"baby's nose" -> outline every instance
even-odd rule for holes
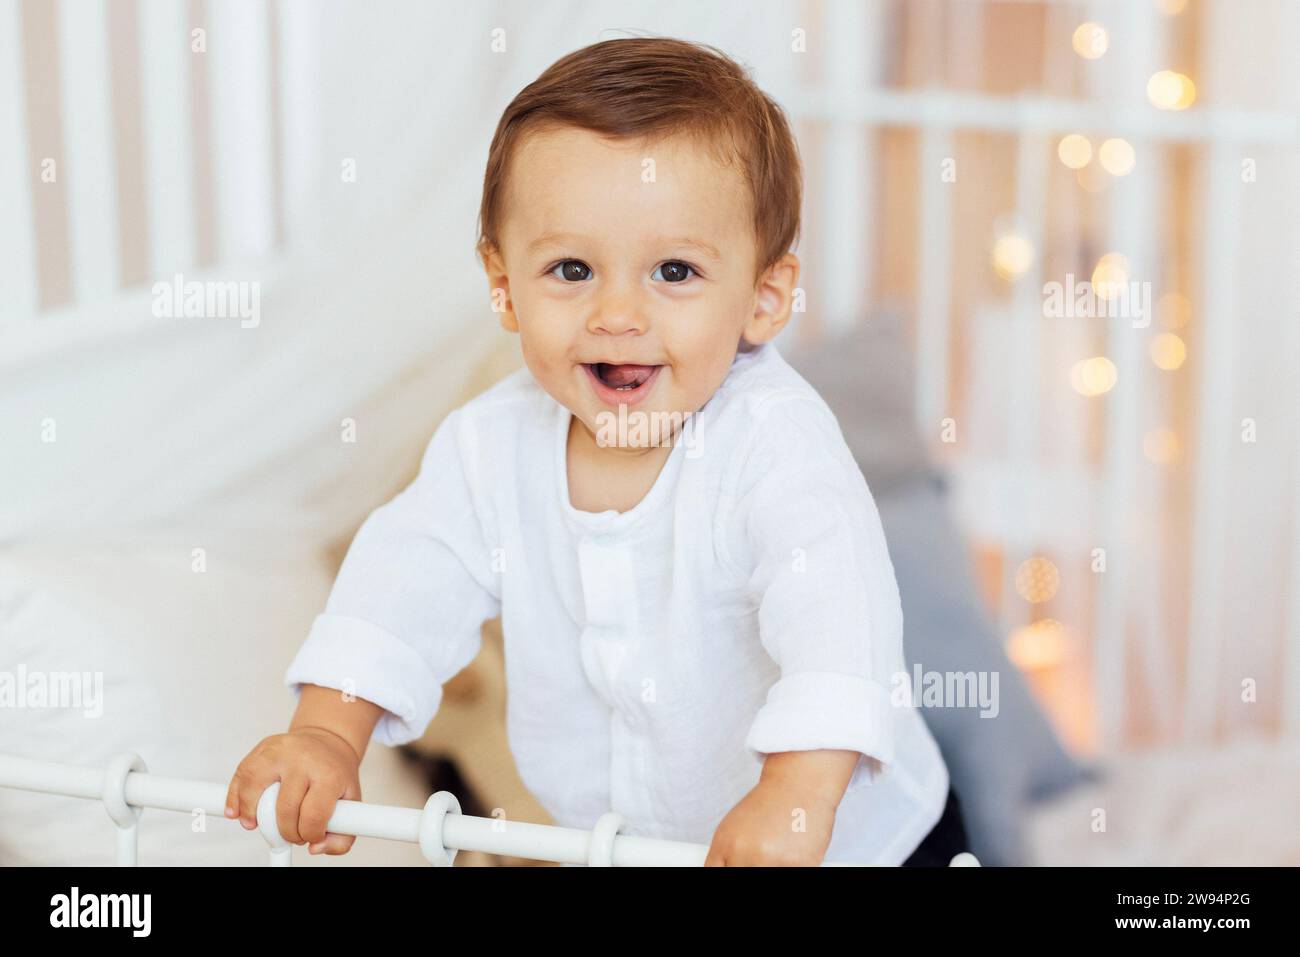
[[[643,334],[649,326],[644,314],[631,303],[626,300],[595,309],[588,322],[588,330],[595,334],[618,335],[629,333]]]

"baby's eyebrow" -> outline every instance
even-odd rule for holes
[[[531,254],[549,245],[562,244],[568,241],[578,240],[582,238],[574,234],[555,232],[546,232],[529,242],[526,248],[527,253]]]
[[[722,257],[716,247],[704,241],[688,237],[679,238],[658,238],[652,241],[656,245],[673,246],[685,246],[694,248],[715,261],[721,261]],[[537,237],[527,244],[526,250],[528,254],[532,254],[547,246],[585,239],[576,234],[557,232],[547,232]]]
[[[664,241],[668,245],[678,245],[689,246],[697,249],[710,258],[719,261],[723,258],[719,251],[709,243],[687,237],[677,239]]]

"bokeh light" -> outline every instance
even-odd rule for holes
[[[1107,52],[1109,41],[1107,32],[1103,26],[1094,22],[1086,22],[1079,25],[1073,33],[1072,42],[1073,48],[1080,57],[1091,60],[1099,59]]]
[[[1025,626],[1015,629],[1008,638],[1006,648],[1008,656],[1015,665],[1023,671],[1034,671],[1058,665],[1064,659],[1068,646],[1067,635],[1064,626],[1056,620],[1048,618],[1036,620]]]
[[[1057,150],[1060,161],[1068,168],[1077,170],[1086,166],[1092,158],[1092,147],[1090,142],[1085,136],[1075,133],[1071,133],[1062,138],[1058,144]]]
[[[1070,377],[1071,385],[1079,394],[1090,397],[1104,394],[1113,388],[1117,380],[1117,368],[1111,360],[1103,355],[1077,361],[1071,369]]]
[[[1016,233],[1008,233],[1001,236],[996,240],[993,251],[993,265],[998,274],[1004,279],[1013,280],[1024,274],[1033,263],[1035,254],[1032,244],[1024,237]]]
[[[1106,140],[1101,144],[1098,155],[1099,160],[1103,168],[1113,176],[1126,176],[1133,168],[1135,164],[1135,152],[1131,144],[1121,138],[1112,138]]]
[[[1056,594],[1060,584],[1059,570],[1051,560],[1043,556],[1035,556],[1021,563],[1015,575],[1015,585],[1017,592],[1025,601],[1036,604],[1048,601]]]
[[[1179,110],[1186,109],[1195,101],[1196,93],[1194,82],[1186,75],[1168,70],[1157,71],[1150,77],[1147,87],[1148,100],[1158,108],[1166,110]]]
[[[1152,338],[1149,349],[1152,360],[1158,368],[1167,371],[1172,371],[1179,368],[1184,364],[1186,357],[1186,347],[1184,341],[1177,335],[1173,333],[1161,333]]]
[[[1125,255],[1111,251],[1100,258],[1091,276],[1091,283],[1095,294],[1100,298],[1108,300],[1120,294],[1122,286],[1129,281],[1129,264]]]

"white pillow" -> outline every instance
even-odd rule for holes
[[[121,546],[106,542],[76,549],[17,550],[0,556],[0,643],[6,650],[6,670],[102,672],[102,716],[68,708],[8,710],[0,737],[0,752],[100,768],[116,752],[136,750],[153,771],[166,776],[226,783],[239,760],[258,739],[287,727],[293,704],[281,682],[284,670],[324,599],[332,578],[316,543],[228,536],[207,541],[206,571],[193,572],[190,543],[176,539]],[[111,864],[115,847],[114,826],[99,802],[0,788],[0,864]],[[223,818],[208,816],[204,833],[193,832],[190,814],[145,809],[140,824],[140,863],[174,865],[263,864],[268,859],[264,839]],[[363,767],[363,798],[372,802],[420,807],[428,791],[390,749],[373,747]],[[361,839],[347,856],[325,859],[295,849],[296,863],[424,863],[415,845]]]

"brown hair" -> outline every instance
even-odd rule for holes
[[[640,37],[606,40],[581,48],[559,59],[517,95],[505,109],[490,145],[479,214],[477,247],[481,256],[499,246],[502,211],[511,159],[527,131],[560,125],[580,128],[606,136],[654,141],[684,135],[711,146],[721,162],[740,166],[751,195],[758,259],[755,280],[789,250],[799,235],[802,182],[797,147],[781,108],[754,84],[745,70],[716,47],[670,38]]]

